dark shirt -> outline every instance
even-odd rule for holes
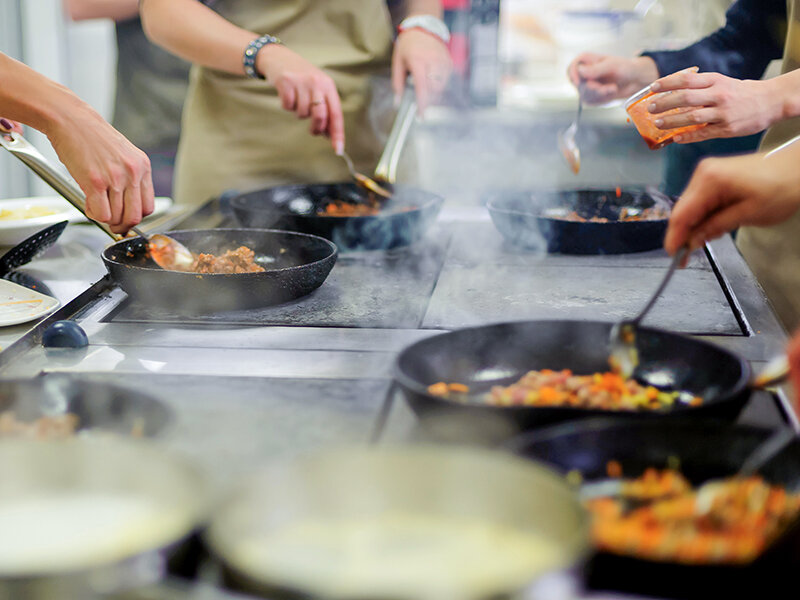
[[[725,25],[705,38],[683,49],[674,51],[644,52],[643,56],[650,56],[656,64],[661,77],[695,65],[703,72],[715,72],[740,79],[760,79],[771,61],[782,57],[787,25],[787,11],[786,0],[737,0],[727,11]]]

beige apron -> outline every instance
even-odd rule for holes
[[[199,204],[229,189],[245,191],[283,183],[336,181],[349,179],[345,163],[335,155],[327,138],[309,134],[310,120],[302,120],[282,108],[276,90],[266,82],[195,66],[192,71],[190,86],[184,110],[176,170],[175,199],[180,204]],[[391,61],[392,37],[391,23],[385,0],[220,0],[214,7],[222,16],[239,26],[259,34],[271,34],[280,38],[285,45],[328,73],[334,80],[340,95],[344,114],[347,150],[360,170],[368,171],[374,168],[390,123],[392,102],[388,75]]]
[[[742,227],[737,235],[737,245],[762,286],[784,326],[791,331],[800,326],[800,212],[783,223],[770,227]],[[800,0],[787,0],[788,26],[782,69],[784,74],[800,67]],[[776,124],[766,132],[761,145],[761,150],[770,150],[800,134],[800,118],[793,118]]]

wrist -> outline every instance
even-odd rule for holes
[[[797,91],[796,84],[793,77],[788,79],[785,75],[761,81],[762,87],[766,98],[774,98],[776,106],[770,114],[771,118],[770,124],[783,120],[800,116],[800,95]]]
[[[443,20],[435,16],[427,14],[420,15],[412,15],[405,18],[397,27],[398,35],[401,35],[406,32],[414,30],[421,31],[438,39],[448,45],[450,38],[450,32]]]
[[[266,72],[264,66],[260,62],[259,58],[264,54],[265,50],[271,46],[276,46],[281,44],[280,40],[276,37],[269,35],[264,35],[254,39],[246,46],[242,56],[242,65],[244,73],[250,78],[259,79],[266,79]]]

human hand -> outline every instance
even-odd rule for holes
[[[113,232],[123,234],[154,210],[154,197],[150,163],[145,153],[138,149],[87,105],[79,101],[72,105],[62,105],[60,116],[44,132],[52,144],[60,160],[66,167],[86,196],[86,215],[97,222],[107,223]]]
[[[655,62],[649,57],[628,58],[590,53],[586,52],[576,57],[568,67],[568,76],[571,82],[577,87],[584,80],[584,101],[591,104],[601,104],[616,99],[629,97],[657,79],[659,75]]]
[[[762,131],[781,118],[783,103],[781,96],[772,89],[773,85],[770,81],[741,80],[714,73],[698,73],[684,70],[662,78],[653,83],[651,89],[659,94],[649,106],[649,111],[657,115],[676,108],[685,110],[679,113],[656,118],[653,123],[662,130],[706,123],[704,128],[674,136],[674,141],[678,143],[691,143],[707,139],[746,136]],[[661,96],[660,92],[671,92]]]
[[[392,61],[392,85],[396,99],[402,95],[408,73],[413,77],[419,115],[423,115],[427,107],[440,98],[446,86],[452,70],[452,61],[447,47],[442,40],[427,32],[413,28],[404,31],[397,36]]]
[[[777,224],[789,218],[800,206],[800,176],[797,166],[800,155],[800,144],[794,144],[769,156],[762,153],[726,158],[712,158],[704,160],[699,164],[680,200],[676,203],[670,218],[664,246],[669,254],[673,254],[682,246],[687,243],[694,249],[742,225],[766,226]]]
[[[23,130],[22,125],[18,122],[3,118],[0,118],[0,125],[6,130],[13,131],[23,135]]]
[[[344,151],[345,141],[344,120],[340,98],[333,79],[323,71],[290,49],[280,44],[268,44],[258,53],[256,67],[277,90],[284,109],[293,112],[301,119],[311,118],[310,132],[314,135],[327,135],[336,153],[340,154]]]

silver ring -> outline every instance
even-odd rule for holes
[[[323,100],[315,100],[310,103],[312,107],[313,106],[323,104],[326,102]]]

